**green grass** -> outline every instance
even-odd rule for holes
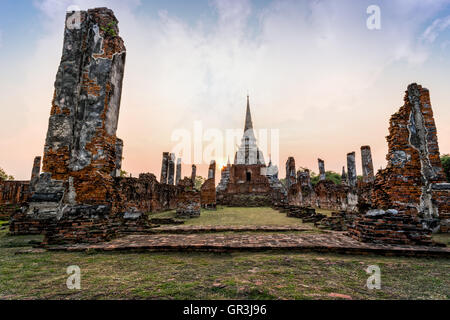
[[[242,253],[224,254],[202,253],[97,253],[33,252],[28,244],[30,240],[37,240],[42,237],[9,237],[5,231],[0,231],[0,299],[332,299],[331,293],[345,294],[355,299],[449,299],[450,277],[450,261],[443,259],[425,259],[322,254],[278,253]],[[382,289],[373,291],[366,289],[367,274],[364,269],[373,264],[381,267]],[[81,291],[70,291],[65,285],[67,278],[66,267],[77,264],[81,269]]]
[[[301,219],[291,218],[287,217],[285,213],[281,213],[269,207],[257,208],[239,208],[218,206],[216,211],[202,210],[200,217],[186,220],[184,225],[269,225],[273,226],[282,225],[288,225],[297,226],[302,225]],[[175,218],[175,211],[164,212],[150,215],[151,218]]]

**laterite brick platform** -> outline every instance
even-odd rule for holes
[[[299,232],[310,231],[314,229],[307,225],[299,227],[295,226],[260,226],[250,225],[246,226],[236,225],[237,226],[229,225],[223,226],[219,225],[213,226],[207,226],[209,225],[201,226],[196,225],[188,226],[183,225],[181,226],[168,226],[151,229],[151,232],[161,234],[183,234],[206,233],[236,232]]]
[[[315,252],[357,254],[372,254],[394,256],[418,256],[450,258],[450,248],[423,246],[393,245],[380,245],[361,243],[345,235],[341,232],[328,232],[321,234],[230,234],[223,235],[201,234],[181,235],[177,234],[161,235],[131,235],[108,242],[96,244],[82,244],[59,246],[50,246],[46,248],[51,251],[79,251],[96,250],[109,252],[114,251],[162,252],[167,251],[189,251],[212,252],[253,251],[278,250],[301,252]]]

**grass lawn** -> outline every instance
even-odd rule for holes
[[[288,218],[285,213],[281,213],[269,207],[257,208],[239,208],[218,206],[216,211],[202,210],[200,217],[186,220],[184,225],[269,225],[273,226],[282,225],[292,225],[297,226],[302,225],[301,219],[292,218]],[[150,217],[167,218],[175,218],[175,211],[169,211],[150,215]]]
[[[224,254],[202,253],[108,253],[22,252],[30,249],[29,240],[40,240],[40,236],[9,237],[4,229],[0,234],[0,299],[335,299],[337,294],[349,296],[355,299],[450,299],[450,261],[445,259],[425,259],[364,256],[350,256],[325,254],[277,253],[242,253]],[[370,265],[378,265],[381,269],[382,289],[373,291],[366,289],[367,275],[364,270]],[[81,291],[70,291],[65,285],[67,278],[66,267],[77,264],[81,269]]]

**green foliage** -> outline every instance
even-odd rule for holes
[[[1,167],[0,169],[0,181],[10,180],[14,180],[14,177],[10,175],[8,175]]]
[[[444,171],[448,182],[450,182],[450,156],[449,154],[445,154],[441,156],[441,160]]]
[[[326,178],[327,180],[331,180],[334,184],[338,185],[341,184],[341,175],[333,171],[326,171]],[[316,185],[319,181],[320,176],[315,173],[316,172],[311,172],[311,181],[312,185]]]
[[[127,172],[124,170],[120,170],[120,177],[128,177],[128,172]]]
[[[199,190],[203,184],[206,180],[204,177],[200,176],[196,176],[195,183],[195,188]]]
[[[118,35],[117,34],[114,28],[117,23],[118,22],[113,21],[109,23],[105,26],[107,27],[103,26],[101,28],[102,32],[103,31],[107,34],[114,37]]]

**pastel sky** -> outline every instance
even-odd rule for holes
[[[251,98],[252,114],[255,128],[280,129],[280,175],[285,176],[284,164],[288,156],[294,156],[298,166],[307,167],[317,172],[317,157],[325,160],[326,169],[340,172],[348,152],[356,151],[358,170],[360,175],[360,145],[372,146],[375,169],[386,165],[388,119],[403,103],[404,92],[409,83],[416,82],[430,89],[441,153],[450,153],[450,0],[200,0],[59,0],[1,0],[0,7],[0,167],[18,179],[29,179],[34,156],[42,155],[56,74],[61,55],[66,8],[76,4],[82,9],[106,6],[113,9],[119,21],[120,33],[127,47],[127,58],[118,133],[125,143],[123,168],[135,176],[142,172],[151,172],[159,176],[162,152],[171,150],[176,143],[170,140],[175,129],[193,130],[194,121],[202,121],[203,128],[230,129],[243,129],[247,91]],[[381,30],[369,30],[366,26],[368,5],[378,5],[381,9]],[[203,164],[199,173],[206,176],[206,168]],[[217,162],[224,163],[226,155]],[[184,174],[189,174],[186,164]]]

